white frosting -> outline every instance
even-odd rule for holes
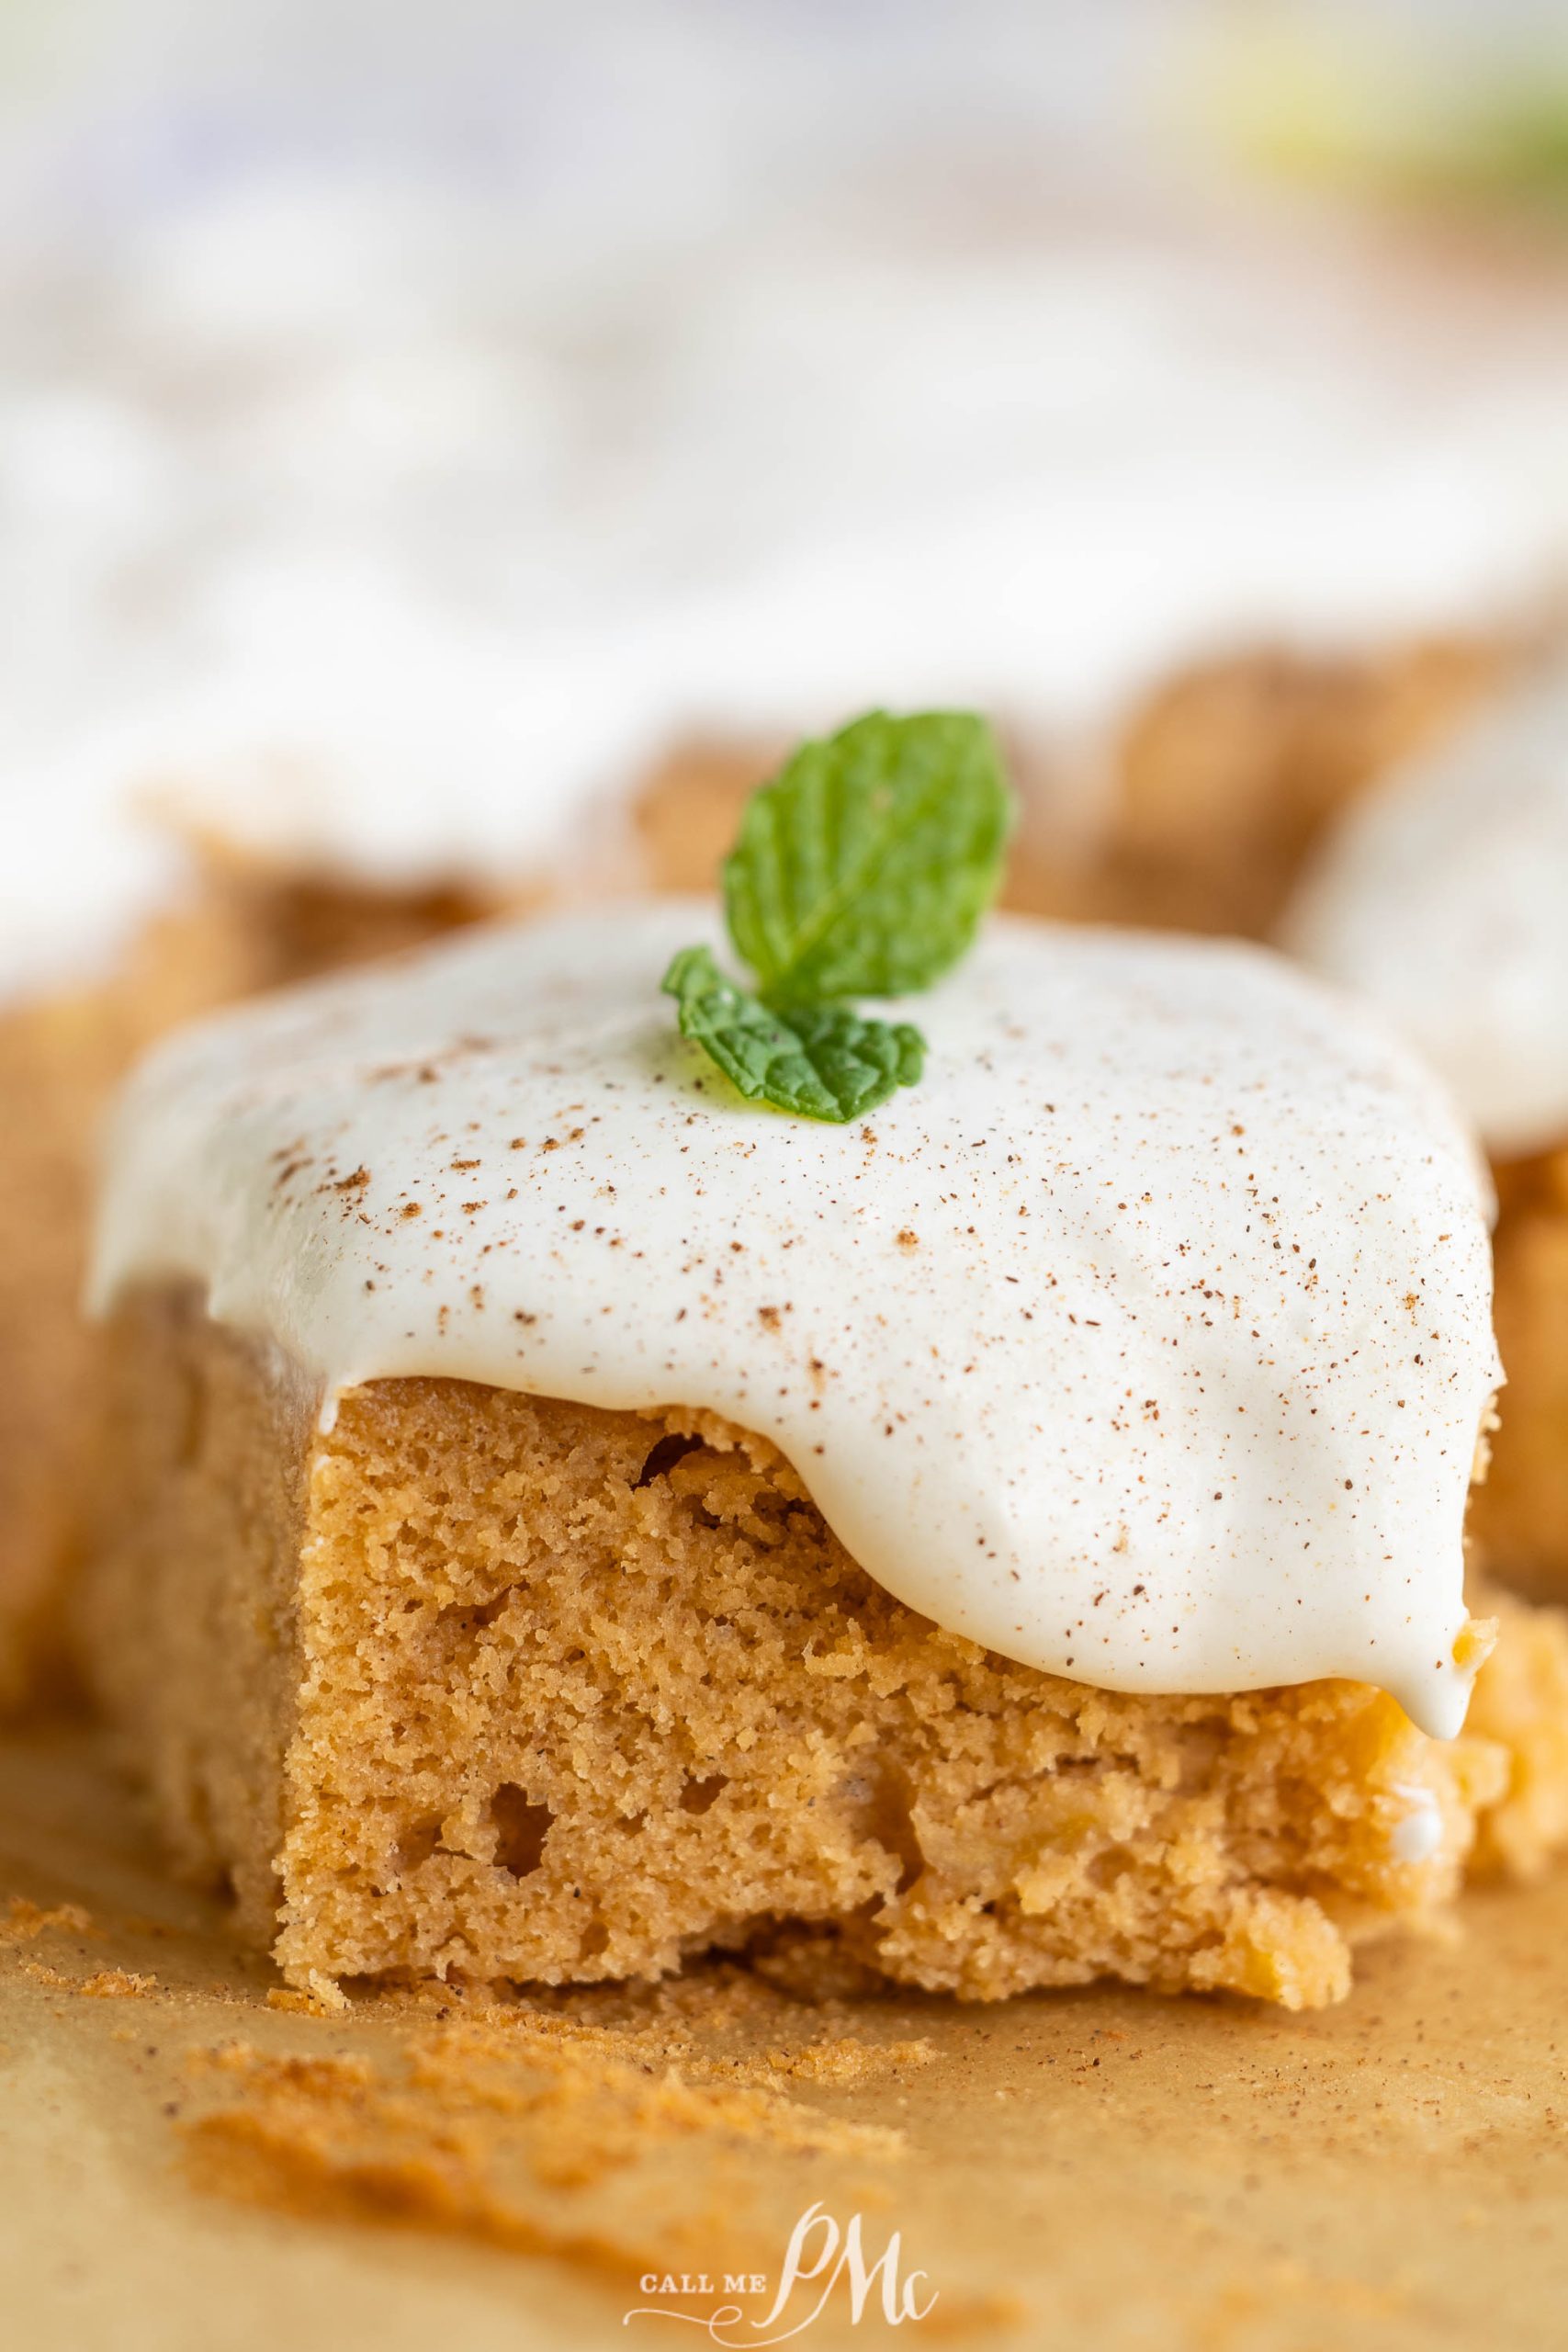
[[[1428,1861],[1440,1850],[1444,1841],[1444,1826],[1440,1808],[1431,1790],[1401,1784],[1395,1787],[1394,1793],[1407,1799],[1407,1810],[1394,1822],[1388,1843],[1394,1861],[1415,1866]]]
[[[1104,1687],[1156,1693],[1258,1687],[1342,1675],[1381,1683],[1434,1733],[1455,1733],[1464,1714],[1461,1526],[1480,1420],[1497,1380],[1479,1164],[1437,1087],[1378,1026],[1263,949],[997,922],[958,975],[919,1003],[928,1073],[860,1125],[833,1129],[743,1105],[674,1028],[657,980],[677,944],[717,931],[706,905],[662,904],[496,930],[382,969],[260,1002],[169,1040],[142,1069],[119,1115],[102,1207],[92,1295],[100,1310],[140,1281],[193,1278],[220,1321],[271,1338],[333,1396],[377,1376],[442,1374],[612,1407],[705,1406],[777,1441],[848,1547],[888,1590],[948,1627],[1042,1668]]]
[[[1371,1001],[1416,1045],[1448,1082],[1497,1158],[1531,1152],[1568,1139],[1568,674],[1557,674],[1494,708],[1441,751],[1412,763],[1348,812],[1301,887],[1280,934],[1284,944],[1311,966]]]

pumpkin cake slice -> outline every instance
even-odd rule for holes
[[[158,1047],[126,1097],[107,1161],[94,1282],[112,1358],[102,1528],[77,1611],[83,1657],[186,1866],[231,1878],[243,1919],[299,1984],[426,1973],[554,1982],[660,1975],[705,1948],[745,1949],[803,1984],[884,1978],[981,1998],[1101,1976],[1317,2004],[1344,1992],[1353,1939],[1443,1905],[1507,1769],[1503,1747],[1461,1731],[1485,1637],[1462,1601],[1462,1519],[1495,1381],[1483,1178],[1440,1091],[1373,1023],[1264,950],[997,920],[967,963],[921,1002],[927,1069],[859,1124],[833,1125],[752,1107],[671,1027],[657,980],[675,950],[717,932],[706,904],[675,901],[503,927],[220,1015]]]

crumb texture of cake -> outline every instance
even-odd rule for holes
[[[662,1975],[704,1949],[737,1949],[802,1986],[889,1980],[982,2000],[1109,1975],[1166,1989],[1227,1989],[1303,2007],[1342,1995],[1357,1936],[1428,1915],[1450,1894],[1483,1808],[1504,1792],[1507,1759],[1493,1740],[1431,1741],[1383,1694],[1347,1681],[1244,1695],[1150,1699],[1101,1692],[1007,1660],[918,1616],[871,1580],[838,1544],[778,1450],[705,1412],[615,1412],[440,1379],[386,1380],[346,1394],[326,1434],[284,1359],[209,1322],[190,1295],[159,1292],[127,1304],[111,1329],[115,1402],[104,1485],[114,1512],[78,1607],[82,1647],[96,1686],[152,1781],[164,1826],[187,1870],[231,1879],[243,1919],[299,1986],[399,1974],[560,1982]]]

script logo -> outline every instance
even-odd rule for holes
[[[901,2274],[902,2235],[896,2229],[874,2262],[865,2260],[861,2214],[852,2214],[843,2230],[818,2201],[800,2216],[790,2236],[770,2309],[761,2316],[747,2320],[740,2301],[726,2299],[705,2312],[678,2308],[678,2300],[645,2302],[623,2314],[623,2324],[650,2317],[673,2320],[700,2328],[725,2352],[759,2351],[802,2335],[818,2319],[841,2284],[848,2299],[852,2324],[858,2324],[875,2290],[880,2316],[892,2326],[927,2318],[939,2298],[935,2289],[922,2294],[927,2274],[918,2269]],[[706,2275],[649,2273],[638,2281],[644,2296],[698,2300],[718,2296],[758,2298],[769,2292],[767,2273],[722,2273],[716,2281]]]

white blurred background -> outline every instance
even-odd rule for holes
[[[804,730],[874,702],[974,701],[1047,737],[1092,735],[1146,685],[1203,652],[1283,639],[1348,645],[1524,611],[1560,594],[1568,552],[1568,23],[1553,4],[1280,9],[1095,0],[592,0],[494,7],[11,0],[0,38],[0,975],[25,978],[91,953],[164,885],[170,852],[139,813],[156,800],[267,853],[401,878],[564,855],[578,820],[682,732]]]

